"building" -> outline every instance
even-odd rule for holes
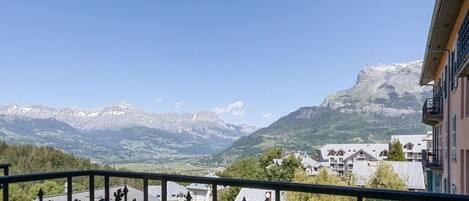
[[[301,163],[302,168],[305,170],[308,175],[312,176],[317,175],[320,169],[323,168],[329,168],[329,163],[327,162],[319,162],[311,158],[308,154],[308,153],[301,151],[297,152],[289,153],[291,152],[286,152],[282,154],[282,158],[278,159],[273,159],[273,164],[266,168],[268,168],[274,165],[282,165],[283,161],[283,158],[285,158],[289,156],[289,154],[293,154]]]
[[[441,192],[469,194],[469,77],[469,53],[469,0],[436,0],[426,46],[420,81],[420,85],[429,85],[433,87],[433,97],[428,98],[423,105],[423,122],[433,127],[433,149],[425,153],[423,161],[428,171],[428,189],[435,192]]]
[[[167,200],[170,201],[185,201],[187,195],[189,191],[183,186],[175,182],[168,181],[167,184]],[[153,196],[159,199],[161,199],[161,186],[159,185],[157,186],[150,186],[148,187],[148,191],[149,195]]]
[[[398,141],[402,144],[402,148],[405,154],[405,157],[406,161],[414,161],[414,162],[423,160],[422,159],[422,150],[427,150],[427,143],[428,137],[425,133],[424,135],[392,135],[391,138],[391,142]]]
[[[352,171],[357,185],[360,186],[365,186],[374,175],[380,163],[384,163],[388,164],[392,167],[396,174],[398,174],[401,180],[405,182],[408,190],[415,191],[425,191],[425,186],[424,175],[422,165],[420,162],[396,161],[376,161],[370,162],[360,161],[355,163],[355,165]]]
[[[212,189],[210,185],[207,184],[193,183],[185,187],[191,192],[192,200],[195,201],[207,201],[211,200],[212,193]],[[204,175],[205,177],[220,178],[214,174],[214,173],[210,173],[206,175]],[[224,190],[222,189],[218,189],[218,187],[217,186],[217,190]]]
[[[388,144],[327,144],[319,149],[318,154],[321,162],[329,162],[329,167],[340,175],[346,175],[352,172],[354,165],[355,161],[377,161],[382,160],[387,158],[388,152]]]
[[[235,199],[235,201],[274,201],[275,199],[275,191],[271,190],[256,189],[250,188],[242,188],[239,193]],[[284,192],[280,192],[280,199],[281,201],[285,201],[286,199],[286,193]]]
[[[126,186],[127,187],[128,191],[127,196],[128,200],[143,200],[143,192],[137,189],[130,186]],[[85,192],[81,192],[73,193],[72,197],[74,201],[75,200],[89,200],[89,192],[87,191]],[[43,200],[52,201],[67,201],[67,196],[65,193],[64,195],[60,195],[48,197],[44,197]],[[104,200],[104,189],[97,189],[95,192],[95,197],[94,201],[97,201]],[[109,189],[111,193],[110,200],[113,201],[115,200],[113,193],[118,191],[119,189],[123,191],[125,187],[125,186],[118,186],[114,187],[110,187],[110,189]],[[149,201],[159,201],[161,200],[155,197],[156,196],[149,195],[148,198]],[[37,201],[39,200],[34,200]]]

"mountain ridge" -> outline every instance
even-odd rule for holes
[[[238,159],[259,154],[266,149],[277,146],[281,146],[287,149],[315,152],[320,145],[331,143],[375,143],[384,142],[393,134],[405,134],[426,133],[426,128],[421,122],[421,106],[425,97],[430,96],[431,88],[419,86],[418,81],[422,59],[405,63],[400,63],[387,65],[383,64],[364,67],[357,76],[357,81],[351,88],[339,91],[327,96],[321,104],[317,106],[302,107],[282,117],[267,127],[258,130],[250,135],[242,137],[234,142],[231,146],[223,151],[208,158],[205,162],[212,162],[220,164],[226,164]]]

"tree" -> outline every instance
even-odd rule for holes
[[[259,159],[260,166],[264,168],[268,167],[269,165],[273,164],[273,159],[280,159],[284,150],[283,148],[276,147],[278,148],[273,148],[269,149],[262,154]]]
[[[405,190],[406,190],[406,186],[405,182],[401,179],[400,178],[398,174],[396,174],[391,166],[382,162],[381,162],[377,170],[370,181],[368,185],[368,187],[373,188],[384,189]]]
[[[32,198],[37,198],[37,195],[40,189],[42,189],[44,193],[45,196],[56,195],[65,193],[64,192],[64,186],[60,185],[57,182],[53,181],[46,181],[42,183],[36,183],[33,185],[31,187],[29,191],[29,196]]]
[[[292,180],[294,178],[295,172],[301,165],[301,161],[296,157],[292,155],[287,156],[289,157],[283,158],[282,163],[280,166],[276,165],[266,168],[266,174],[268,179],[274,181],[283,181],[288,182]]]
[[[293,177],[293,182],[298,183],[318,184],[329,185],[346,186],[351,184],[347,182],[342,178],[338,176],[329,174],[326,169],[321,169],[318,174],[319,175],[313,176],[309,176],[303,169],[299,168],[295,171],[294,179]],[[340,196],[327,195],[307,193],[292,192],[288,192],[287,195],[288,200],[303,201],[343,201],[356,200],[356,198]]]
[[[392,142],[389,148],[389,152],[387,160],[394,161],[405,161],[405,156],[404,152],[402,148],[402,144],[398,141],[400,140],[395,140],[397,141]]]
[[[265,171],[260,165],[258,160],[254,158],[249,158],[241,160],[235,162],[228,167],[223,172],[219,173],[220,177],[225,178],[248,179],[262,180],[266,178]],[[234,200],[240,191],[240,187],[231,187],[226,190],[220,193],[220,201],[230,201]]]

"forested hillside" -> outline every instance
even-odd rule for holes
[[[92,163],[90,160],[74,156],[49,147],[38,147],[30,145],[10,145],[0,140],[0,163],[8,163],[12,165],[10,169],[10,175],[27,173],[50,172],[76,170],[101,169],[114,169],[111,167]],[[59,179],[57,180],[38,182],[33,182],[14,184],[10,185],[10,201],[25,201],[35,199],[40,187],[44,190],[46,195],[64,194],[65,179]],[[73,179],[73,185],[74,191],[87,191],[88,181],[87,177],[79,177]],[[128,184],[134,187],[140,188],[142,184],[138,181],[125,179],[111,179],[111,185]],[[104,186],[102,178],[96,178],[95,184],[97,188]],[[0,196],[0,201],[3,199]]]

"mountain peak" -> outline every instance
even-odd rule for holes
[[[387,115],[398,115],[419,112],[412,109],[415,105],[419,105],[421,101],[419,97],[423,93],[429,92],[431,88],[419,86],[418,82],[420,74],[420,69],[422,65],[422,60],[413,61],[404,63],[370,65],[366,66],[359,72],[356,84],[351,88],[337,92],[326,97],[321,106],[335,109],[339,109],[343,112],[362,112],[383,113]],[[400,104],[397,104],[391,100],[400,98],[408,100]]]

